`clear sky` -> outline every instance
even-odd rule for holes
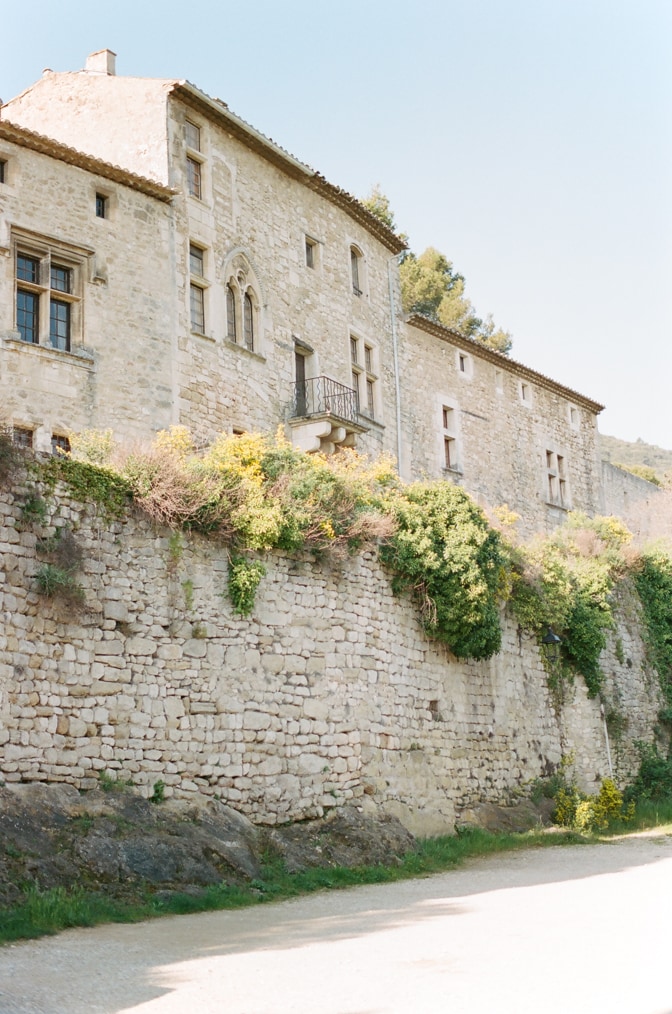
[[[45,66],[57,71],[82,69],[87,53],[106,47],[116,51],[118,74],[189,79],[341,187],[362,198],[379,182],[415,252],[433,244],[466,276],[467,294],[481,316],[492,312],[497,324],[514,333],[513,358],[607,405],[599,421],[602,433],[672,447],[672,0],[338,0],[220,0],[93,3],[89,0],[35,0],[29,5],[5,2],[0,19],[0,95],[6,101],[39,78]]]

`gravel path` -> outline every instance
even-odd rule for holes
[[[0,1014],[278,1014],[528,1014],[672,1014],[672,976],[670,970],[672,875],[672,838],[648,834],[599,845],[536,850],[477,860],[457,871],[425,879],[331,893],[245,910],[166,919],[130,926],[115,925],[66,932],[56,937],[0,948]]]

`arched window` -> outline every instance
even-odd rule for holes
[[[353,292],[356,296],[361,296],[363,290],[362,255],[358,248],[353,246],[350,248],[351,268],[351,272]]]
[[[252,299],[248,291],[244,295],[243,308],[243,319],[244,342],[247,349],[253,352],[254,348],[254,308]]]
[[[226,288],[226,305],[227,327],[227,339],[235,343],[237,339],[236,314],[236,295],[231,285],[229,283]]]

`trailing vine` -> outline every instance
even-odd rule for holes
[[[249,616],[265,570],[262,562],[247,555],[277,549],[293,554],[309,552],[316,557],[342,556],[373,547],[390,574],[394,592],[409,594],[418,607],[426,635],[445,644],[459,658],[487,659],[501,649],[501,605],[508,601],[519,624],[541,641],[549,625],[562,639],[560,666],[549,674],[549,682],[581,673],[592,697],[600,692],[603,680],[599,662],[609,628],[614,625],[613,600],[616,584],[633,571],[643,609],[651,662],[660,673],[668,700],[672,706],[672,559],[662,551],[637,558],[625,551],[631,533],[616,519],[571,515],[563,527],[524,546],[515,545],[489,525],[483,512],[461,488],[445,481],[405,484],[400,481],[389,458],[371,462],[349,450],[326,458],[297,451],[279,434],[275,440],[262,434],[220,435],[205,452],[197,452],[187,429],[177,427],[159,434],[151,448],[126,452],[113,446],[111,434],[79,434],[72,446],[89,461],[62,455],[30,464],[33,476],[49,492],[62,482],[77,501],[96,503],[106,520],[121,518],[133,503],[154,521],[173,528],[169,557],[174,568],[182,551],[179,532],[195,530],[229,548],[228,594],[236,612]],[[34,493],[24,507],[27,514],[37,509]]]

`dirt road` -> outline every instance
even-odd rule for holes
[[[530,851],[475,861],[460,870],[428,879],[331,893],[247,910],[168,919],[132,926],[113,926],[66,932],[57,937],[0,949],[0,1013],[8,1014],[268,1014],[545,1014],[672,1014],[671,943],[672,837],[642,836],[601,845]]]

